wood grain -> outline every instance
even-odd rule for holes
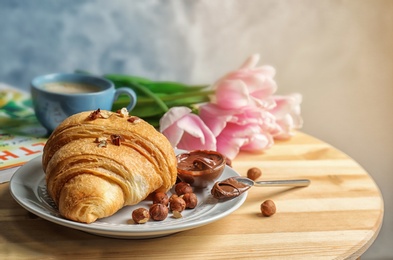
[[[269,150],[262,154],[241,153],[233,162],[233,168],[244,176],[250,167],[260,167],[264,173],[260,179],[268,180],[273,179],[310,178],[312,183],[309,187],[303,188],[266,187],[262,188],[255,187],[250,190],[246,201],[240,208],[230,215],[220,220],[202,227],[161,238],[138,240],[128,240],[105,238],[60,226],[37,217],[29,213],[16,203],[11,197],[8,184],[0,184],[0,259],[57,259],[61,258],[88,259],[100,259],[104,258],[117,259],[135,258],[162,259],[227,259],[242,258],[255,259],[259,258],[280,259],[355,259],[362,255],[376,238],[382,224],[384,207],[382,197],[378,187],[370,176],[357,162],[328,144],[303,133],[297,133],[291,140],[278,142]],[[272,199],[276,203],[277,213],[271,217],[263,217],[259,211],[260,205],[265,199]]]

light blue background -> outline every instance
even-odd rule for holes
[[[85,70],[98,74],[114,72],[132,74],[158,79],[169,79],[181,81],[188,81],[192,72],[193,57],[189,40],[185,35],[187,34],[186,25],[192,22],[195,18],[190,11],[196,3],[192,1],[121,1],[117,0],[105,1],[62,1],[34,0],[30,1],[18,0],[0,1],[0,77],[1,81],[26,89],[30,80],[35,76],[55,72],[71,72],[77,69]],[[186,19],[180,24],[177,20],[178,12]]]

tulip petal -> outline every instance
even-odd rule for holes
[[[240,150],[252,152],[256,152],[265,150],[269,148],[273,145],[274,141],[270,134],[259,133],[261,134],[255,134],[249,139],[247,144],[243,145]]]
[[[302,96],[296,93],[286,96],[273,96],[275,100],[277,105],[269,111],[276,117],[277,126],[282,130],[274,134],[274,139],[287,139],[293,135],[292,130],[301,128],[303,124],[303,120],[301,116],[300,105],[302,101]]]
[[[271,66],[267,65],[266,65],[252,69],[256,72],[255,73],[267,75],[265,76],[272,78],[275,76],[276,72],[275,68]]]
[[[228,159],[232,160],[236,157],[240,150],[240,148],[247,140],[244,138],[232,138],[226,137],[224,134],[217,139],[217,151],[221,153],[227,157]]]
[[[250,129],[241,127],[241,126],[235,124],[229,123],[225,129],[221,132],[219,136],[217,136],[217,151],[223,154],[230,159],[234,159],[239,152],[241,147],[248,142],[247,132],[246,134],[244,131],[250,132]]]
[[[216,90],[216,104],[221,107],[225,109],[236,109],[248,105],[250,100],[249,97],[249,93],[247,87],[242,80],[225,80],[220,82],[215,86]]]
[[[254,77],[252,82],[248,82],[247,86],[248,85],[252,96],[261,99],[268,98],[276,92],[278,87],[277,86],[276,82],[271,78],[263,76],[257,76],[259,77]]]
[[[211,150],[216,150],[216,141],[215,137],[208,127],[204,123],[196,114],[191,114],[185,117],[184,117],[177,122],[177,127],[184,130],[183,136],[179,142],[177,147],[181,149],[190,150],[200,149]]]
[[[165,135],[170,143],[171,143],[172,147],[176,148],[181,139],[184,133],[184,130],[180,128],[175,124],[169,126],[163,131],[160,132]]]
[[[260,55],[258,54],[254,54],[252,55],[248,58],[247,59],[240,67],[239,70],[248,69],[254,68],[258,63],[260,58]]]
[[[209,128],[215,136],[218,136],[225,127],[227,123],[231,120],[233,111],[232,110],[228,110],[222,109],[215,104],[206,104],[201,106],[199,109],[199,113],[200,117]]]
[[[164,114],[160,120],[160,132],[162,132],[172,125],[178,120],[183,117],[191,113],[192,110],[190,108],[186,107],[172,107],[168,112]]]

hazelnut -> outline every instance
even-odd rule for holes
[[[123,108],[121,109],[116,111],[119,115],[120,113],[120,116],[124,117],[128,117],[129,116],[129,112],[128,112],[127,108]]]
[[[156,203],[152,205],[149,210],[150,216],[153,220],[160,221],[165,220],[168,215],[168,210],[167,206],[164,205],[159,203]]]
[[[186,203],[183,198],[179,197],[174,197],[170,202],[170,207],[171,211],[175,211],[182,212],[186,207]]]
[[[160,203],[166,206],[168,206],[169,202],[169,199],[167,194],[163,192],[156,192],[155,194],[154,192],[153,199],[153,204],[158,203]]]
[[[261,205],[260,210],[261,208],[261,213],[265,216],[269,217],[276,213],[276,207],[275,203],[271,200],[265,200]]]
[[[175,191],[178,196],[183,195],[183,194],[193,192],[193,189],[189,183],[184,182],[180,182],[175,185]]]
[[[182,218],[182,214],[178,211],[174,211],[173,213],[173,217],[177,219],[180,218]]]
[[[133,123],[137,123],[138,122],[140,118],[136,116],[130,116],[127,120],[128,122]]]
[[[99,108],[98,109],[90,113],[91,114],[87,117],[91,120],[94,120],[101,117],[101,112]]]
[[[135,209],[132,213],[132,218],[134,222],[138,224],[142,224],[146,223],[149,219],[150,218],[149,211],[147,209],[143,208],[137,208],[139,209]]]
[[[114,145],[119,146],[121,145],[121,142],[125,141],[125,138],[122,136],[117,134],[113,134],[109,137],[111,137],[111,141]]]
[[[179,197],[177,194],[172,194],[169,198],[169,202],[170,204],[172,200]]]
[[[105,137],[97,137],[95,141],[97,144],[98,142],[98,147],[107,147],[107,138]]]
[[[197,205],[197,197],[195,193],[187,193],[182,196],[184,197],[182,197],[186,204],[186,208],[190,209],[194,209]]]
[[[250,168],[247,172],[247,177],[250,179],[255,180],[259,178],[262,174],[261,170],[260,169],[256,167],[254,167]]]

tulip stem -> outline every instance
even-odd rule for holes
[[[155,101],[155,102],[163,112],[167,112],[169,110],[168,106],[164,103],[160,97],[141,85],[135,82],[130,82],[135,89],[141,92]]]
[[[162,100],[164,101],[168,101],[181,99],[185,98],[203,96],[207,96],[215,93],[215,91],[213,90],[208,90],[210,91],[205,91],[186,93],[178,94],[166,95],[161,97]]]

